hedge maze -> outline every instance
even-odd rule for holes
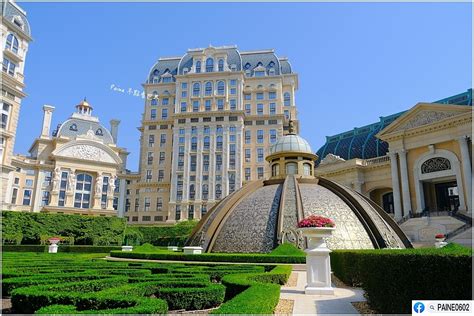
[[[119,262],[110,262],[100,259],[93,259],[70,254],[24,253],[7,253],[3,253],[2,286],[4,297],[11,296],[13,313],[65,314],[77,313],[86,314],[160,314],[180,310],[199,310],[220,307],[213,311],[219,313],[221,309],[238,313],[246,313],[255,309],[271,313],[278,301],[280,284],[285,283],[292,269],[288,266],[222,265],[199,265]],[[267,289],[267,293],[261,293],[264,297],[263,306],[248,306],[236,303],[244,301],[257,290]],[[230,275],[234,278],[224,279]]]

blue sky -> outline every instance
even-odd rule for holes
[[[26,153],[34,138],[40,134],[43,104],[54,105],[53,127],[62,122],[74,111],[74,107],[85,95],[94,107],[94,112],[106,126],[111,118],[120,118],[119,144],[130,151],[128,169],[137,170],[139,153],[139,125],[145,102],[141,98],[111,90],[111,85],[140,90],[150,68],[159,57],[182,55],[189,48],[225,45],[237,45],[240,50],[274,48],[278,56],[288,56],[295,72],[299,73],[299,88],[296,99],[301,125],[301,135],[309,141],[315,151],[324,144],[326,135],[332,135],[377,121],[379,117],[405,110],[422,101],[432,101],[463,92],[472,86],[471,4],[467,3],[268,3],[237,4],[233,3],[62,3],[19,3],[27,12],[34,40],[30,45],[25,70],[28,97],[23,101],[15,153]]]

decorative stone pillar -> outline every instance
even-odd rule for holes
[[[400,191],[398,173],[397,152],[390,152],[389,155],[390,155],[391,167],[392,186],[393,192],[394,205],[394,209],[395,219],[398,220],[402,218],[401,200],[400,195]]]
[[[52,185],[51,196],[50,205],[53,206],[58,206],[59,198],[59,190],[61,179],[61,169],[57,166],[52,174]]]
[[[69,173],[68,175],[67,184],[66,198],[66,202],[65,206],[68,207],[74,207],[74,195],[76,184],[76,178],[75,171],[73,168]]]
[[[403,215],[408,215],[410,210],[411,210],[411,203],[409,183],[408,177],[407,156],[407,151],[403,149],[399,152],[400,162],[401,187],[402,187],[403,210]]]
[[[36,172],[36,182],[34,191],[33,204],[32,212],[40,212],[41,207],[42,195],[42,189],[43,183],[45,178],[44,171],[37,169]]]
[[[103,183],[103,177],[101,173],[98,173],[98,174],[95,180],[94,188],[94,192],[92,209],[96,210],[100,210],[101,208],[101,198]]]
[[[467,212],[470,213],[472,212],[472,173],[470,157],[469,153],[468,140],[467,136],[461,136],[458,140],[460,146],[462,163],[463,175],[464,184],[466,189],[466,195],[465,193],[466,198]]]

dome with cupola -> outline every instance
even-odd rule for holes
[[[407,248],[412,247],[410,242],[395,221],[382,209],[368,198],[351,189],[332,181],[314,176],[314,167],[317,156],[312,152],[309,143],[294,132],[293,124],[291,120],[289,134],[281,137],[272,147],[266,159],[270,166],[271,176],[264,180],[259,180],[248,183],[213,206],[201,220],[188,240],[186,245],[201,246],[207,252],[267,253],[282,243],[290,243],[301,249],[306,248],[306,241],[297,227],[298,222],[312,214],[331,218],[336,224],[336,229],[327,242],[330,249],[367,249],[390,248]]]

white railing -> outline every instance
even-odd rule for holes
[[[390,156],[386,155],[387,156],[378,157],[364,160],[362,164],[365,166],[380,164],[385,163],[390,161]]]

